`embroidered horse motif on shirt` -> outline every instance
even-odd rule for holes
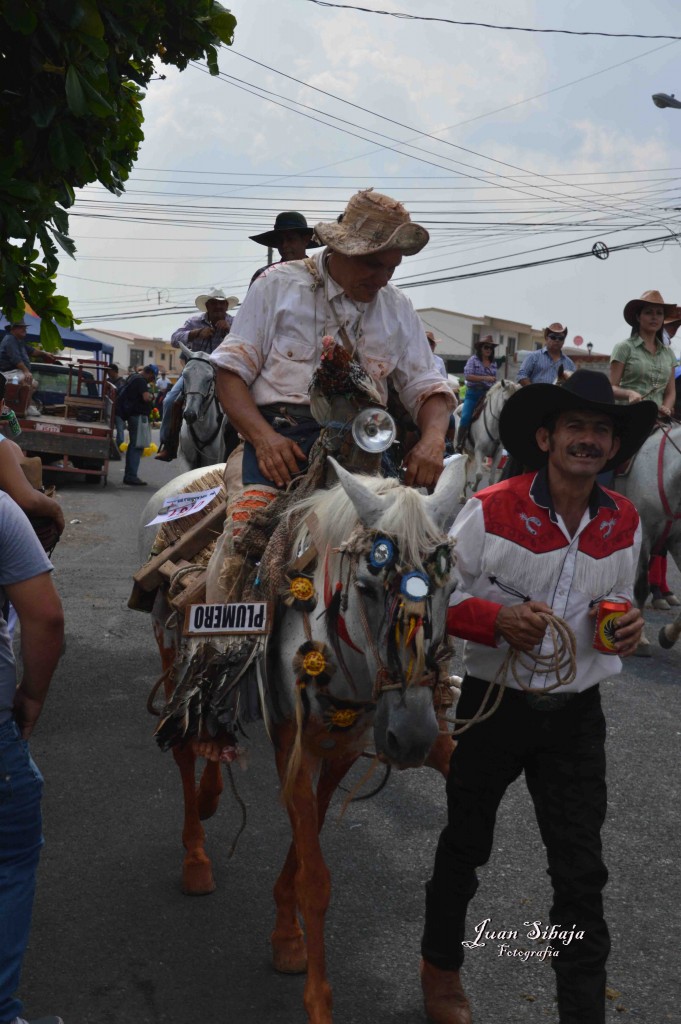
[[[609,537],[617,522],[618,521],[614,518],[601,522],[599,528],[603,535],[603,539],[607,539]]]

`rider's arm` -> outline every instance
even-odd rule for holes
[[[299,462],[304,463],[307,457],[295,442],[278,434],[263,417],[254,401],[246,384],[236,373],[217,367],[217,393],[221,404],[232,426],[248,441],[253,445],[261,473],[277,486],[283,486],[291,480],[292,475],[300,472]]]
[[[676,399],[676,384],[674,367],[673,366],[668,381],[660,408],[660,411],[669,416],[672,415]]]
[[[624,400],[630,402],[636,402],[641,400],[641,395],[637,392],[631,389],[624,388],[619,386],[624,372],[624,363],[618,361],[612,360],[610,364],[609,375],[615,399]]]
[[[442,472],[443,464],[445,437],[449,425],[452,403],[445,395],[435,393],[425,400],[417,415],[416,420],[420,433],[420,438],[410,451],[404,462],[406,471],[405,480],[406,485],[433,488]]]

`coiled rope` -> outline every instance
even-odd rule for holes
[[[500,705],[507,682],[510,673],[520,689],[538,695],[547,694],[574,681],[577,669],[576,658],[576,641],[573,631],[563,619],[551,613],[539,612],[540,617],[544,620],[552,643],[552,653],[545,654],[509,649],[493,680],[489,685],[479,709],[470,719],[448,719],[449,723],[461,727],[453,729],[451,736],[459,735],[474,725],[491,717]],[[531,673],[537,672],[548,675],[555,675],[556,681],[552,684],[542,688],[528,686],[519,676],[519,668]],[[496,685],[498,692],[490,710],[483,711]]]

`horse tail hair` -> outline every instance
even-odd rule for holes
[[[296,728],[295,736],[288,761],[282,787],[282,798],[286,806],[290,802],[295,784],[302,762],[302,738],[306,712],[303,701],[303,686],[296,682],[295,691],[295,704],[294,708]]]

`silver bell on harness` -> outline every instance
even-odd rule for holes
[[[351,431],[354,442],[360,449],[368,453],[379,453],[385,451],[394,443],[396,436],[396,425],[392,416],[384,409],[376,407],[370,407],[358,413],[353,419]]]

